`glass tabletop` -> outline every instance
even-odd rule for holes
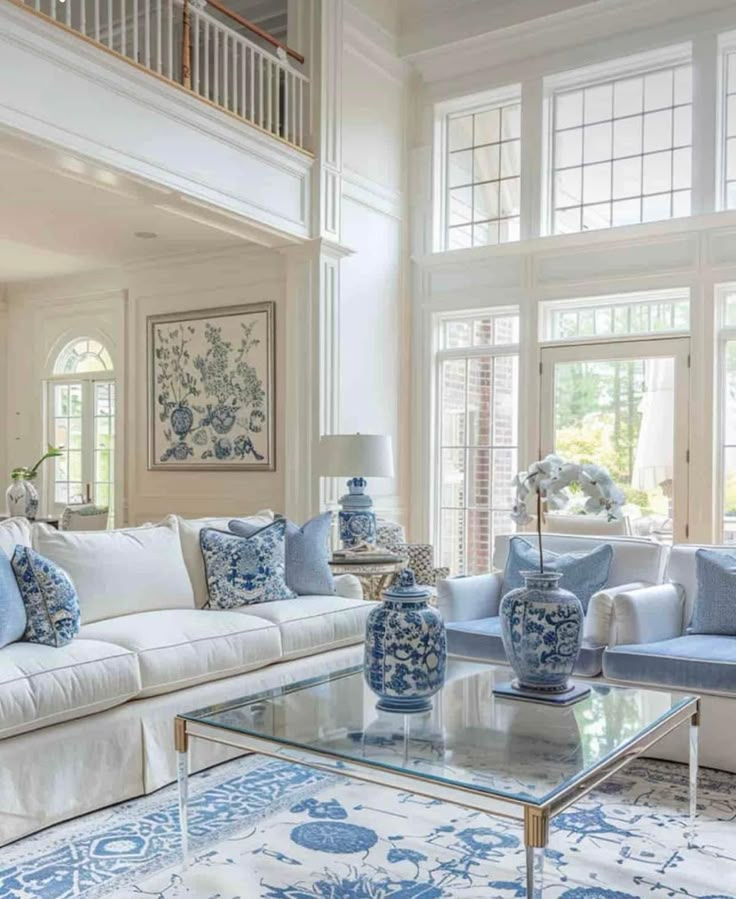
[[[473,790],[533,805],[544,804],[630,747],[669,717],[691,705],[695,697],[671,692],[591,683],[591,694],[567,708],[494,696],[493,685],[512,679],[511,669],[451,659],[444,688],[434,697],[431,711],[408,715],[376,710],[376,697],[365,684],[361,668],[352,668],[319,678],[185,714],[179,717],[295,748]]]

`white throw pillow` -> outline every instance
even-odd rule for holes
[[[31,529],[29,521],[25,518],[19,517],[12,517],[0,523],[0,550],[4,552],[9,558],[12,558],[16,545],[31,547]]]
[[[176,517],[171,516],[157,526],[90,532],[63,532],[42,524],[33,525],[33,548],[63,568],[69,575],[77,591],[83,624],[128,614],[155,610],[194,607],[194,595],[182,554]]]
[[[201,609],[209,599],[205,567],[200,546],[200,531],[205,527],[229,532],[229,522],[236,518],[259,528],[269,525],[274,519],[274,513],[270,510],[261,510],[254,515],[246,517],[229,516],[225,517],[214,517],[195,519],[187,519],[176,516],[178,522],[181,545],[181,550],[190,579],[194,594],[196,606]]]

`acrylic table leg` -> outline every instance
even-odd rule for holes
[[[526,891],[527,899],[542,899],[544,858],[545,850],[549,837],[549,818],[548,813],[545,809],[526,807],[524,815],[524,839],[526,850]]]
[[[542,899],[544,856],[545,852],[544,848],[527,846],[526,851],[526,893],[527,899]]]
[[[175,721],[175,738],[180,825],[182,867],[186,868],[188,861],[188,797],[189,763],[188,740],[184,719],[178,718]]]
[[[699,721],[699,717],[697,713],[691,721],[689,732],[689,821],[688,848],[693,848],[695,844],[695,834],[697,810],[698,759]]]

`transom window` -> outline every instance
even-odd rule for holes
[[[448,566],[454,574],[472,574],[490,570],[495,534],[513,532],[510,514],[513,498],[511,483],[518,467],[518,359],[519,319],[517,310],[507,308],[440,320],[437,359],[437,461],[435,475],[437,506],[435,543],[438,547],[442,565]]]
[[[447,118],[447,151],[446,249],[454,249],[514,241],[520,238],[520,102],[516,100],[470,113],[452,115]]]
[[[690,64],[681,64],[556,92],[552,98],[552,226],[554,233],[576,232],[690,215],[691,208],[692,71]]]
[[[79,338],[67,344],[54,361],[53,374],[48,383],[48,438],[50,443],[63,448],[63,454],[54,460],[53,482],[50,486],[50,505],[57,514],[67,505],[88,500],[110,508],[110,520],[114,521],[115,477],[115,424],[116,390],[112,359],[108,349],[99,341],[89,338]]]
[[[689,295],[686,290],[664,290],[629,294],[544,302],[541,306],[541,327],[542,339],[546,341],[574,340],[580,338],[601,338],[674,332],[688,332],[690,325],[690,310]]]
[[[724,85],[724,134],[725,140],[723,169],[725,177],[725,207],[731,209],[736,208],[736,49],[725,54],[725,60],[723,81]]]

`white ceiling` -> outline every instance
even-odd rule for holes
[[[172,192],[143,184],[64,153],[0,135],[0,285],[14,282],[104,268],[152,258],[227,248],[248,243],[247,229],[212,212],[192,207]],[[142,239],[134,235],[137,231],[156,233],[155,239]]]

